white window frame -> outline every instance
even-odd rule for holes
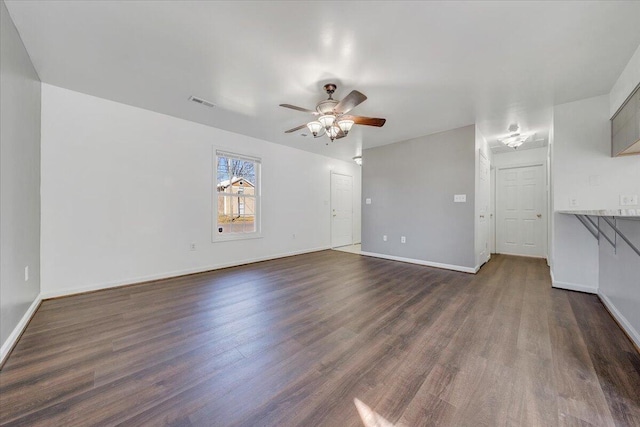
[[[260,158],[213,148],[213,155],[212,198],[212,242],[218,242],[242,240],[262,238],[261,229],[261,171],[262,163]],[[249,161],[255,163],[255,181],[254,186],[255,208],[255,231],[251,233],[229,233],[223,234],[218,231],[218,198],[219,194],[217,190],[218,174],[217,166],[219,157],[225,157],[240,160]],[[246,195],[242,197],[252,197]],[[228,198],[233,196],[224,196]]]

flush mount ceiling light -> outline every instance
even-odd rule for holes
[[[362,156],[356,156],[352,158],[357,165],[361,166],[362,164]]]
[[[317,119],[284,132],[291,133],[302,129],[306,127],[312,134],[316,138],[326,134],[331,141],[342,138],[348,135],[354,124],[381,127],[385,124],[386,119],[380,118],[372,118],[360,116],[347,115],[345,114],[368,98],[365,95],[355,90],[348,94],[343,100],[339,101],[331,98],[337,87],[335,84],[325,84],[324,89],[329,96],[326,100],[322,101],[316,105],[316,111],[288,104],[280,104],[280,106],[312,114],[318,116]]]
[[[528,139],[530,135],[526,134],[522,134],[516,133],[505,138],[499,139],[498,140],[505,145],[511,148],[517,149],[520,146]]]
[[[522,134],[518,132],[519,126],[516,124],[512,124],[508,130],[513,133],[507,136],[502,138],[498,138],[498,141],[511,148],[516,149],[524,143],[532,134]]]

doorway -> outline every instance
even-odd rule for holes
[[[497,172],[496,189],[496,249],[497,253],[546,258],[547,236],[545,170],[542,164],[526,166],[498,168]]]
[[[353,180],[352,176],[331,172],[331,248],[339,247],[353,244]]]

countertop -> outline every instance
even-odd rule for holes
[[[640,208],[633,209],[614,209],[592,210],[557,210],[556,212],[564,214],[583,215],[600,216],[615,217],[619,217],[640,218]]]

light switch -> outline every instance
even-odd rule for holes
[[[454,202],[457,203],[465,203],[466,201],[466,194],[457,194],[455,195],[454,196]]]

